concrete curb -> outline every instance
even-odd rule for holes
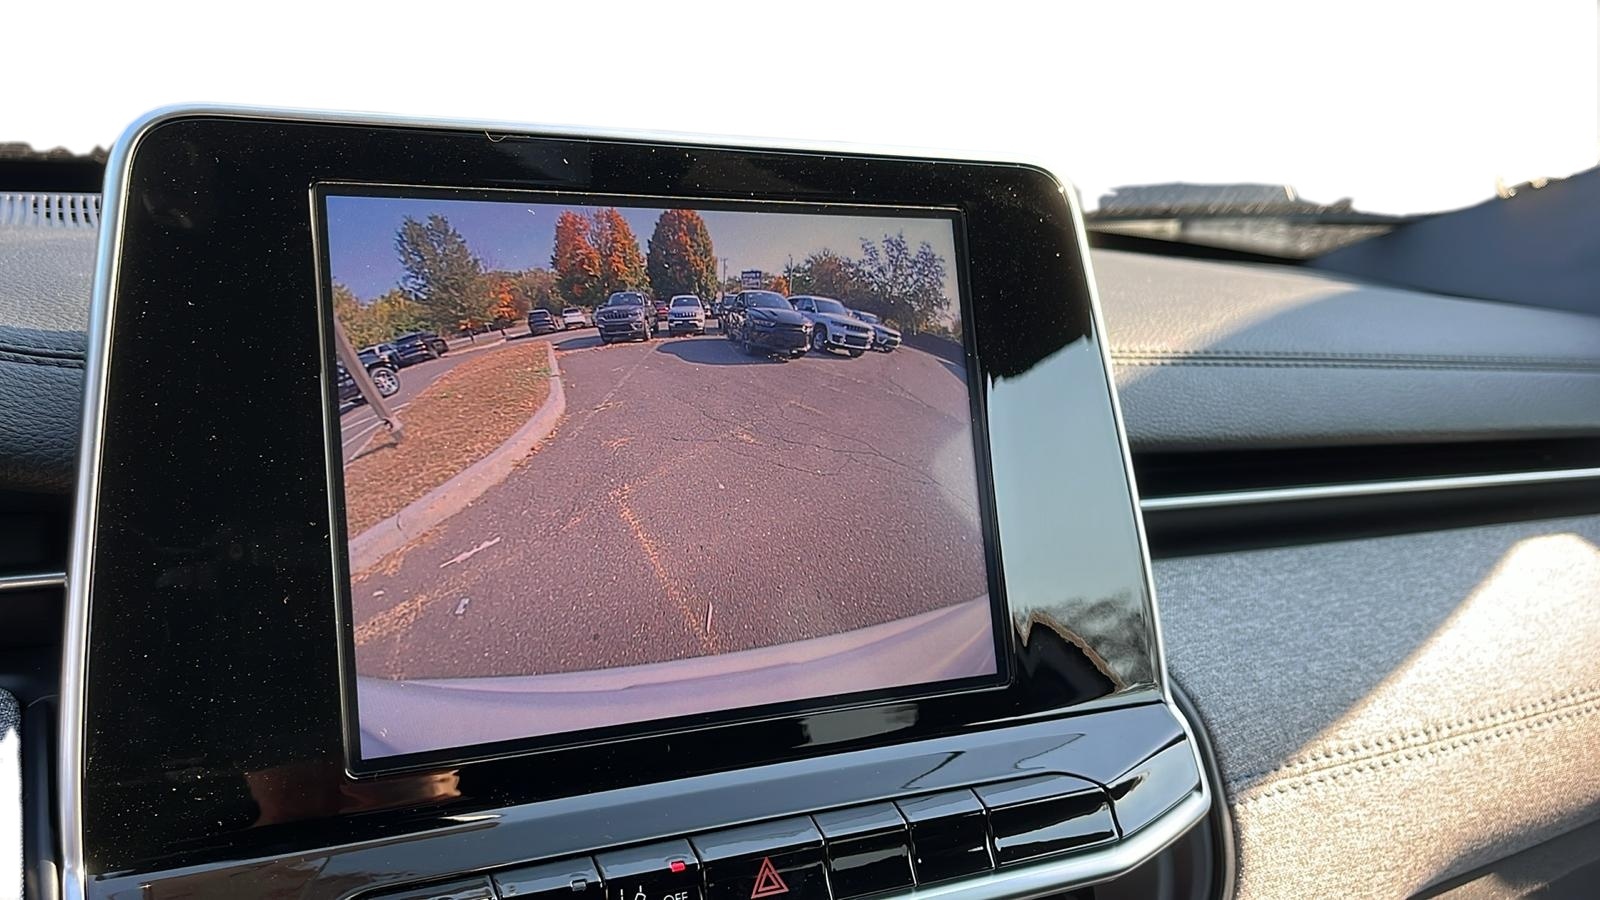
[[[376,524],[351,540],[349,547],[349,571],[359,574],[468,506],[490,488],[504,480],[527,455],[550,434],[565,411],[566,402],[554,345],[547,344],[550,373],[549,393],[543,404],[524,425],[500,446],[392,516]]]

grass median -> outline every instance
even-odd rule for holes
[[[548,398],[550,377],[548,341],[527,341],[489,351],[456,366],[418,394],[398,415],[404,426],[403,439],[397,442],[382,427],[344,468],[347,532],[352,538],[406,507],[500,446],[528,421]]]

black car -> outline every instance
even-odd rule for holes
[[[448,343],[436,333],[423,331],[400,334],[391,342],[403,357],[421,357],[414,360],[420,362],[422,358],[431,359],[442,357],[448,350]]]
[[[380,358],[387,364],[397,368],[401,368],[432,359],[432,353],[424,346],[417,343],[402,345],[392,342],[383,342],[368,349],[375,351]]]
[[[361,358],[370,366],[374,361],[398,370],[408,364],[401,359],[401,355],[398,349],[391,343],[379,343],[360,349]]]
[[[605,344],[625,340],[650,340],[653,335],[658,317],[655,304],[647,299],[644,294],[636,291],[622,291],[613,293],[595,315],[595,323]]]
[[[400,389],[399,376],[394,368],[382,362],[374,352],[362,351],[359,355],[366,368],[369,376],[381,397],[390,397]],[[336,363],[336,377],[340,404],[363,404],[365,400],[357,385],[355,380],[342,363]]]
[[[811,343],[812,324],[807,318],[795,310],[784,296],[774,291],[742,291],[725,307],[722,321],[725,334],[747,354],[765,352],[795,357],[804,355]]]
[[[529,332],[534,335],[541,335],[563,330],[561,322],[554,317],[552,313],[544,309],[536,309],[528,311],[527,322]]]

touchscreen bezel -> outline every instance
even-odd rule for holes
[[[324,181],[311,187],[322,354],[322,377],[327,394],[323,412],[336,586],[338,590],[342,697],[348,764],[352,772],[367,774],[437,766],[650,735],[662,735],[690,728],[779,717],[823,710],[845,710],[888,701],[1003,688],[1012,678],[1005,596],[994,511],[988,435],[983,404],[983,372],[975,350],[974,327],[968,297],[964,224],[959,208],[719,199],[685,196],[601,194],[566,191],[515,190],[465,186]],[[366,756],[361,753],[361,727],[352,596],[337,387],[334,369],[332,266],[327,201],[331,197],[368,197],[600,206],[691,207],[698,210],[876,217],[886,219],[924,218],[947,222],[951,228],[955,257],[950,263],[958,296],[953,300],[962,325],[962,342],[980,529],[983,543],[994,673],[958,679],[853,691],[849,693],[752,706],[737,706],[691,715],[644,720],[591,729],[536,735],[421,752]]]
[[[205,107],[157,111],[119,139],[110,161],[91,325],[63,677],[62,805],[82,827],[66,850],[80,872],[132,872],[467,824],[486,809],[591,796],[647,796],[655,783],[794,760],[825,767],[832,755],[999,729],[1106,708],[1165,702],[1160,640],[1132,477],[1095,304],[1080,216],[1069,190],[1039,167],[854,149],[297,112]],[[963,217],[968,308],[982,382],[994,482],[1005,591],[1004,687],[880,701],[379,774],[354,771],[347,758],[323,413],[326,408],[309,189],[325,181],[407,184],[467,182],[489,188],[960,209]],[[1094,548],[1054,539],[1063,516],[1106,532]],[[271,353],[271,377],[224,361]],[[1095,629],[1074,628],[1084,600],[1098,600]],[[303,285],[305,302],[285,304],[282,285]],[[1093,575],[1093,593],[1073,595]]]

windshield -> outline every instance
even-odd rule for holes
[[[606,306],[641,306],[644,302],[643,296],[637,293],[627,292],[611,294],[607,302]]]
[[[393,49],[415,43],[404,17],[355,16],[326,26],[323,46],[337,47],[312,67],[282,67],[277,48],[304,40],[299,23],[326,18],[326,10],[284,13],[253,23],[249,41],[190,40],[200,62],[179,53],[136,67],[114,54],[78,55],[73,74],[96,89],[63,103],[61,86],[17,94],[0,125],[0,139],[85,154],[110,144],[134,116],[195,93],[181,86],[192,71],[206,71],[206,97],[293,107],[371,110],[391,114],[751,135],[804,142],[843,136],[869,146],[947,149],[978,158],[1036,162],[1072,185],[1095,232],[1166,242],[1220,243],[1297,256],[1390,230],[1409,218],[1478,204],[1592,167],[1598,156],[1596,6],[1585,2],[1541,3],[1534,17],[1510,0],[1461,5],[1387,3],[1380,15],[1311,16],[1299,5],[1217,1],[1172,5],[1153,17],[1144,4],[1059,4],[1030,9],[1020,32],[1006,16],[920,17],[910,41],[904,12],[857,3],[842,34],[830,16],[786,16],[784,47],[843,46],[827,66],[763,66],[757,79],[722,70],[706,72],[709,102],[640,108],[637,65],[596,65],[591,41],[544,40],[537,53],[541,72],[583,72],[581,91],[531,91],[503,52],[486,68],[481,17],[430,16],[427,68],[453,74],[447,85],[416,77],[369,78],[367,74],[417,62]],[[753,34],[742,17],[663,15],[659,22],[624,15],[604,39],[607,60],[659,59],[665,47],[749,44]],[[60,65],[56,41],[11,41],[6,56],[11,71],[52,71]],[[539,12],[544,35],[594,34],[596,9],[577,4]],[[122,46],[155,46],[171,39],[166,17],[128,15],[115,24]],[[718,260],[724,284],[747,268],[777,274],[792,264],[786,255]],[[1041,115],[1030,84],[1059,86],[1069,98],[1067,115]],[[961,66],[929,66],[929,49],[963,46]],[[892,102],[881,86],[901,83],[910,71],[917,80]],[[1060,53],[1049,35],[1072,35],[1071,53]],[[1115,73],[1115,90],[1076,89],[1103,82]],[[52,33],[43,22],[12,33]]]
[[[792,310],[791,304],[781,295],[773,292],[750,292],[743,295],[745,306],[753,308],[787,309]]]
[[[697,297],[689,296],[674,297],[670,304],[674,307],[700,307],[700,302]]]
[[[848,316],[851,313],[839,302],[833,299],[817,297],[812,299],[817,312],[835,314]]]
[[[880,320],[876,315],[858,310],[850,310],[851,314],[861,320],[870,324],[878,324]]]

